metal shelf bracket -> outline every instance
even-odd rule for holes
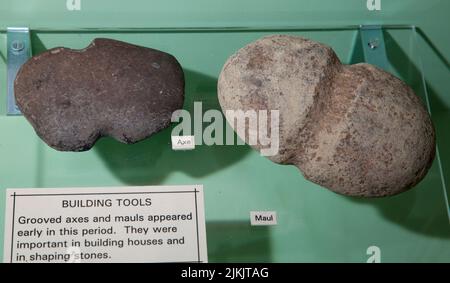
[[[29,28],[25,27],[11,27],[7,29],[7,115],[21,115],[20,111],[16,104],[14,93],[14,82],[17,74],[21,66],[30,58],[32,53],[31,48],[30,33]]]

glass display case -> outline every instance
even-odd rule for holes
[[[180,0],[169,3],[99,1],[95,4],[82,1],[80,11],[67,10],[65,1],[49,1],[45,4],[19,6],[19,1],[7,1],[0,5],[0,207],[4,211],[5,188],[104,187],[125,186],[202,184],[204,188],[207,245],[209,262],[367,262],[375,249],[380,252],[382,262],[450,262],[450,213],[448,184],[450,160],[448,123],[450,99],[442,90],[448,89],[448,61],[449,40],[441,38],[444,47],[435,45],[429,34],[428,20],[415,19],[417,7],[426,7],[430,14],[450,8],[445,1],[397,1],[393,4],[382,1],[382,10],[375,14],[367,9],[365,1],[361,1],[361,7],[353,7],[354,1],[342,1],[343,5],[328,1],[285,1],[275,4],[268,1],[252,6],[247,18],[245,11],[250,4],[233,1],[211,4],[201,0],[193,4],[197,10]],[[193,114],[195,102],[203,102],[203,113],[209,109],[220,109],[217,93],[217,79],[225,61],[241,47],[265,35],[285,34],[302,36],[331,46],[344,64],[366,62],[376,65],[400,78],[413,88],[431,114],[437,133],[437,153],[433,165],[425,178],[413,189],[392,197],[368,199],[338,195],[306,180],[295,166],[275,164],[247,145],[199,145],[189,151],[173,151],[170,143],[172,126],[141,142],[131,145],[122,144],[110,138],[102,138],[89,152],[71,153],[55,151],[40,140],[22,115],[7,115],[7,78],[7,28],[13,26],[29,26],[30,46],[33,56],[58,45],[82,50],[95,38],[111,38],[168,52],[176,57],[182,66],[185,76],[185,109]],[[278,224],[271,226],[250,226],[249,211],[277,211]],[[1,215],[0,230],[4,231],[4,219]],[[149,16],[139,10],[153,10]]]

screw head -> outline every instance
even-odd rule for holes
[[[378,48],[379,44],[379,39],[377,38],[373,39],[371,39],[368,43],[369,48],[374,49]]]
[[[12,50],[16,52],[20,52],[24,50],[25,49],[25,45],[23,41],[19,40],[14,40],[11,44],[11,46]]]

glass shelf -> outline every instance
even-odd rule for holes
[[[6,30],[0,32],[0,153],[0,203],[5,203],[4,189],[20,187],[72,187],[95,186],[204,184],[205,202],[209,262],[247,261],[268,262],[365,262],[368,257],[366,253],[368,246],[379,246],[384,262],[450,261],[450,224],[448,198],[449,192],[444,182],[450,175],[445,174],[441,163],[449,162],[450,152],[445,148],[438,153],[433,166],[424,180],[414,189],[393,197],[378,199],[358,199],[337,195],[304,179],[295,167],[278,165],[261,156],[248,146],[198,146],[194,151],[182,152],[172,151],[170,145],[171,127],[136,145],[125,145],[108,138],[100,140],[91,151],[80,153],[63,153],[55,151],[43,143],[23,117],[6,116]],[[184,108],[192,112],[194,101],[202,101],[204,109],[219,109],[216,88],[217,78],[226,59],[242,46],[263,36],[276,33],[298,35],[330,45],[336,52],[343,63],[350,64],[366,61],[359,26],[338,27],[230,28],[186,28],[60,29],[31,28],[31,41],[34,56],[52,47],[62,46],[79,49],[87,46],[96,37],[112,38],[165,51],[174,55],[184,68],[186,79],[186,96]],[[383,34],[387,58],[386,69],[409,84],[421,98],[430,111],[437,130],[438,145],[449,138],[445,127],[450,115],[433,91],[427,85],[417,41],[424,36],[414,26],[383,26]],[[248,213],[254,210],[273,210],[278,212],[278,225],[271,227],[251,227]],[[3,215],[0,225],[3,229]]]

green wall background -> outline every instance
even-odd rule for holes
[[[395,1],[381,0],[382,11],[367,11],[365,0],[297,0],[263,1],[173,0],[157,1],[81,0],[81,11],[67,11],[65,0],[2,0],[0,7],[0,211],[4,210],[4,189],[10,187],[53,187],[173,184],[204,184],[209,256],[210,261],[273,261],[280,262],[319,261],[332,262],[336,261],[363,262],[367,261],[366,249],[372,245],[381,247],[382,261],[450,262],[450,241],[449,208],[442,182],[443,178],[450,181],[450,135],[448,127],[450,120],[449,70],[448,57],[450,53],[449,20],[450,0],[411,0]],[[94,37],[110,37],[163,50],[174,54],[184,67],[186,75],[186,109],[192,109],[192,102],[201,100],[208,108],[217,108],[216,79],[226,58],[248,42],[270,33],[285,33],[302,35],[331,45],[344,63],[359,62],[354,46],[357,35],[356,28],[331,30],[329,28],[356,26],[361,24],[413,25],[422,32],[417,38],[413,31],[387,28],[385,32],[391,71],[405,80],[424,98],[420,81],[421,58],[428,88],[433,119],[437,130],[442,172],[437,160],[425,179],[417,188],[395,197],[373,200],[362,200],[336,195],[305,180],[295,167],[276,165],[245,146],[201,146],[190,152],[174,152],[170,150],[170,128],[143,142],[130,146],[120,144],[110,139],[103,139],[91,151],[83,153],[60,153],[49,148],[38,139],[31,127],[22,117],[5,116],[6,88],[6,27],[11,26],[27,26],[31,28],[34,55],[56,45],[83,49]],[[273,227],[250,227],[249,210],[277,210],[280,224]],[[143,28],[139,31],[120,31],[124,29]],[[1,212],[0,225],[2,232],[4,220]],[[0,233],[0,244],[4,234]]]

